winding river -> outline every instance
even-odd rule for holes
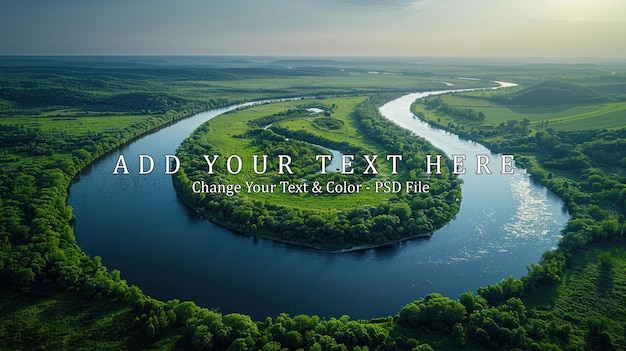
[[[556,246],[562,229],[569,217],[561,200],[542,186],[534,183],[522,169],[516,169],[514,175],[501,175],[494,164],[492,175],[473,175],[472,162],[475,154],[491,155],[493,163],[499,159],[483,146],[429,126],[413,117],[408,107],[417,98],[446,91],[405,95],[382,106],[380,110],[385,116],[427,138],[449,155],[466,154],[467,174],[463,175],[463,199],[461,209],[455,219],[428,239],[412,240],[387,247],[347,253],[323,252],[235,234],[195,216],[177,197],[170,176],[164,174],[164,155],[174,153],[178,145],[200,124],[235,107],[217,109],[195,115],[115,150],[86,169],[71,186],[68,201],[75,215],[75,233],[79,244],[88,255],[99,256],[109,269],[120,269],[125,280],[141,287],[146,294],[159,299],[193,300],[201,306],[219,309],[222,313],[240,312],[258,319],[284,312],[294,315],[303,313],[330,318],[347,314],[354,318],[383,317],[397,313],[402,306],[433,291],[455,298],[465,291],[475,292],[478,287],[495,283],[509,275],[518,278],[526,273],[527,264],[537,262],[544,251]],[[137,175],[139,153],[155,157],[155,171],[146,175]],[[132,175],[111,175],[119,154],[124,154]]]

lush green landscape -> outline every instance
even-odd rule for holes
[[[459,178],[453,175],[447,164],[442,164],[442,173],[433,177],[426,176],[426,153],[435,157],[442,153],[428,143],[382,119],[375,111],[375,106],[363,96],[346,98],[335,98],[316,100],[303,100],[259,106],[215,118],[200,128],[180,148],[178,153],[184,168],[174,176],[174,183],[181,196],[197,213],[235,231],[318,248],[333,249],[350,249],[384,245],[404,239],[428,235],[445,224],[458,212],[461,196]],[[321,165],[316,155],[328,154],[324,147],[337,149],[354,157],[349,173],[330,171],[321,173]],[[375,181],[408,181],[406,180],[429,182],[429,193],[386,193],[382,190],[376,191]],[[195,194],[193,183],[200,180],[208,184],[242,185],[241,193],[233,195],[216,192]],[[230,155],[238,155],[242,160],[242,170],[234,174],[228,171],[226,159]],[[293,162],[289,167],[293,174],[281,174],[277,159],[282,155],[288,155]],[[221,155],[215,166],[215,175],[208,174],[203,155]],[[262,166],[254,167],[253,156],[267,155],[270,160],[268,170],[259,175]],[[387,154],[403,155],[404,159],[398,163],[396,174],[392,174],[391,162],[385,159]],[[246,184],[252,182],[268,187],[262,192],[250,192]],[[380,158],[374,169],[362,174],[368,169],[365,156]],[[328,114],[325,118],[310,113],[306,108],[319,108]],[[284,182],[294,185],[290,191]],[[315,192],[316,182],[321,187]]]
[[[177,63],[175,59],[76,60],[23,58],[0,59],[0,286],[0,350],[111,349],[279,350],[284,349],[325,350],[533,349],[546,350],[626,349],[626,254],[624,217],[626,205],[625,65],[489,64],[468,61],[448,65],[403,61],[376,62],[329,60],[311,62],[259,60],[229,65],[226,59],[199,64]],[[303,128],[312,131],[308,137],[325,137],[329,148],[343,139],[327,130],[339,124],[350,133],[358,129],[351,115],[377,116],[376,106],[407,91],[445,89],[444,80],[460,88],[491,85],[490,79],[513,81],[521,85],[511,90],[465,93],[418,101],[413,107],[416,115],[460,135],[484,143],[497,152],[515,153],[517,162],[527,168],[535,178],[563,198],[572,215],[557,249],[545,253],[541,263],[529,263],[529,274],[519,280],[503,277],[503,282],[455,297],[443,297],[436,292],[407,303],[396,316],[380,316],[367,321],[283,314],[256,321],[243,314],[222,314],[190,302],[158,301],[144,295],[139,287],[127,285],[123,272],[106,270],[99,257],[89,257],[81,250],[72,230],[72,210],[66,203],[69,182],[82,169],[114,147],[192,113],[236,102],[278,97],[317,96],[325,106],[337,105],[330,115],[344,123],[307,118],[285,119],[264,133],[295,133]],[[245,121],[274,115],[314,100],[267,106],[228,115]],[[381,124],[376,131],[382,140],[350,139],[351,147],[381,152],[387,149]],[[374,197],[363,200],[365,205],[382,200]],[[454,77],[479,77],[479,82]],[[232,129],[233,136],[246,131]]]
[[[624,210],[626,206],[626,153],[626,124],[623,91],[614,83],[620,79],[613,73],[607,77],[543,82],[508,93],[492,92],[474,92],[450,95],[418,101],[411,107],[418,117],[463,136],[483,143],[493,150],[518,154],[516,160],[530,171],[533,177],[561,196],[566,202],[572,214],[557,251],[545,253],[543,265],[552,261],[559,271],[556,285],[539,289],[523,299],[538,317],[558,323],[569,322],[577,335],[569,340],[598,349],[624,349],[624,277],[618,268],[623,262]],[[532,278],[535,272],[532,268],[529,275],[521,280]]]
[[[446,96],[438,100],[459,109],[468,109],[476,112],[477,116],[466,116],[465,128],[476,126],[496,126],[509,121],[519,121],[528,120],[530,124],[545,129],[549,127],[556,130],[565,131],[575,131],[593,129],[614,129],[624,127],[623,117],[626,107],[622,97],[616,94],[604,95],[597,93],[591,97],[585,96],[581,98],[574,94],[584,93],[568,91],[574,95],[545,100],[533,99],[534,95],[548,96],[554,91],[567,91],[576,85],[572,83],[544,82],[532,89],[522,90],[513,97],[504,97],[500,92],[471,92]],[[418,112],[427,116],[427,119],[438,119],[441,124],[441,117],[436,115],[430,116],[425,109],[419,109]],[[478,119],[478,115],[484,116]]]

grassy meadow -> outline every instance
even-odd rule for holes
[[[465,125],[478,126],[496,126],[511,120],[521,121],[525,119],[529,120],[532,126],[539,128],[551,128],[564,131],[577,131],[591,129],[614,129],[626,126],[626,102],[613,102],[586,104],[574,104],[547,106],[511,106],[491,101],[480,92],[448,94],[441,99],[446,103],[459,108],[468,108],[485,114],[486,118],[479,123],[469,123]],[[439,119],[445,123],[455,121],[449,117],[444,114],[433,113],[419,107],[415,110],[425,114],[427,119]]]
[[[379,154],[379,160],[376,165],[380,173],[375,180],[384,180],[391,179],[391,169],[389,163],[383,159],[386,153],[381,147],[362,135],[359,131],[352,113],[356,105],[364,100],[364,96],[353,97],[304,100],[269,104],[257,106],[219,116],[210,122],[209,132],[201,136],[201,142],[212,145],[216,150],[225,150],[217,164],[224,164],[225,159],[231,155],[239,155],[243,161],[242,171],[235,175],[228,175],[222,174],[229,183],[242,185],[245,190],[245,181],[253,181],[257,184],[278,184],[276,177],[277,170],[273,168],[263,175],[256,175],[253,170],[253,154],[263,154],[246,140],[238,137],[245,134],[250,128],[247,122],[261,117],[275,114],[291,109],[295,109],[317,103],[336,106],[331,117],[344,121],[344,127],[336,130],[323,130],[316,126],[313,122],[319,115],[313,115],[280,121],[273,125],[297,130],[304,129],[313,133],[338,142],[347,140],[356,148],[362,150],[371,150],[373,154]],[[358,195],[348,194],[332,195],[328,194],[312,196],[311,192],[298,194],[282,193],[279,185],[273,193],[261,193],[249,194],[244,190],[241,195],[256,201],[265,201],[276,205],[320,210],[347,209],[362,206],[374,206],[387,201],[393,195],[374,192],[374,185],[372,181],[363,183],[364,187],[369,186],[370,190],[363,188]],[[363,172],[364,169],[355,169],[355,173]],[[273,164],[275,159],[268,162]],[[328,168],[328,172],[335,171]],[[320,154],[325,153],[322,149]]]

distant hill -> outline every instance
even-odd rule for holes
[[[547,81],[530,87],[502,98],[499,102],[505,102],[509,104],[528,106],[541,106],[586,103],[600,102],[608,100],[607,96],[597,91],[580,85],[558,81]]]

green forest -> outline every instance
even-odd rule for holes
[[[146,350],[479,350],[626,350],[626,255],[624,215],[626,204],[626,110],[626,66],[615,65],[524,64],[495,66],[472,61],[457,65],[350,61],[290,62],[290,68],[274,62],[229,65],[221,61],[192,66],[146,58],[138,62],[48,59],[0,59],[0,350],[58,350],[75,349]],[[115,147],[196,112],[244,101],[301,96],[321,98],[354,103],[353,116],[362,118],[361,132],[370,135],[381,149],[396,147],[396,131],[378,117],[376,108],[383,102],[411,91],[446,89],[440,81],[453,82],[456,88],[492,87],[491,79],[519,83],[517,88],[453,94],[419,100],[412,107],[416,116],[462,136],[483,143],[496,152],[514,153],[516,162],[564,200],[572,216],[563,231],[558,247],[545,253],[540,262],[528,262],[528,274],[520,279],[503,277],[500,283],[448,298],[436,292],[407,301],[396,315],[354,321],[349,316],[275,315],[259,321],[238,313],[223,314],[190,301],[152,299],[124,279],[124,272],[106,269],[101,258],[84,254],[74,236],[72,208],[66,204],[70,182],[82,169]],[[255,115],[248,141],[293,138],[303,122],[325,133],[298,133],[300,138],[317,143],[319,137],[353,122],[336,120],[332,107],[325,119],[282,118],[280,109]],[[344,145],[330,136],[320,145],[342,149],[361,145]],[[257,127],[271,120],[277,126],[260,132]],[[190,137],[200,139],[210,124]],[[394,72],[388,75],[367,73],[373,70]],[[481,82],[453,77],[478,77]]]

